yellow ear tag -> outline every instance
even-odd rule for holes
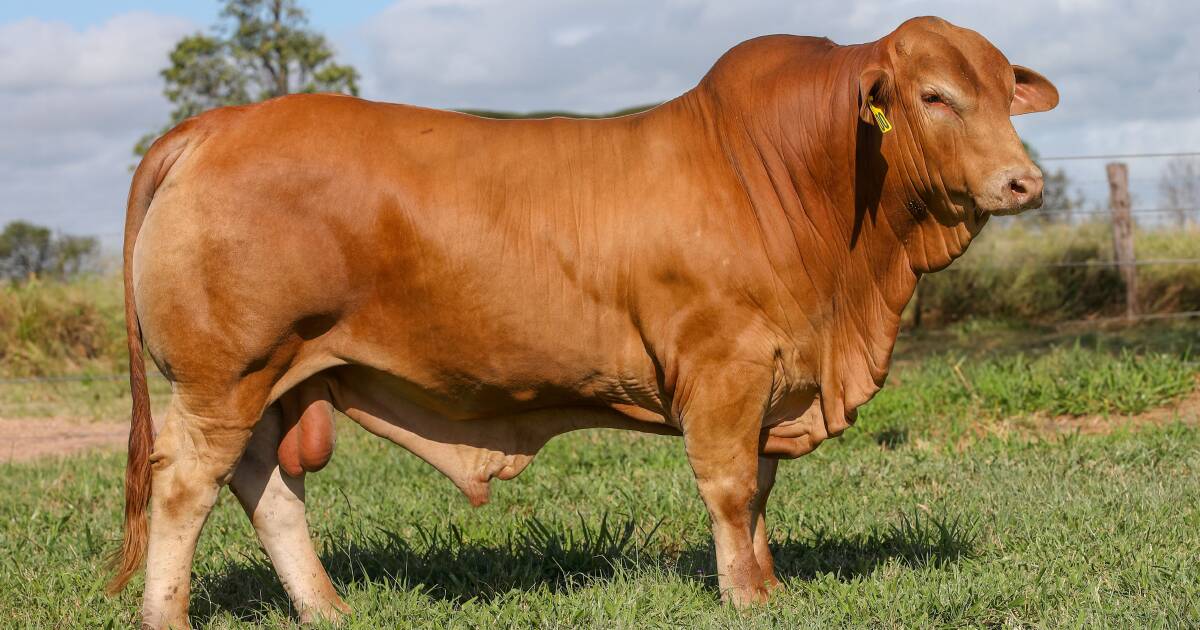
[[[889,133],[893,128],[892,126],[886,117],[882,109],[873,104],[873,97],[868,97],[868,107],[873,114],[882,133]]]

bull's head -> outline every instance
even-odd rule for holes
[[[877,59],[860,74],[860,117],[868,124],[880,125],[872,104],[893,124],[897,155],[912,191],[943,224],[960,221],[970,214],[1011,214],[1041,206],[1043,175],[1029,158],[1008,117],[1015,115],[1050,110],[1058,104],[1058,91],[1046,78],[1027,68],[1010,64],[1004,55],[979,34],[936,18],[916,18],[908,21],[879,43]]]

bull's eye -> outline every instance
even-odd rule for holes
[[[923,102],[930,105],[945,104],[944,100],[936,93],[927,93],[922,98]]]

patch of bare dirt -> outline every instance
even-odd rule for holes
[[[1137,415],[1121,415],[1117,414],[1077,416],[1062,416],[1039,418],[1036,428],[1040,433],[1055,434],[1078,432],[1082,434],[1107,434],[1119,429],[1138,429],[1149,426],[1159,426],[1177,422],[1181,422],[1192,425],[1200,424],[1200,388],[1168,405],[1156,408]]]
[[[85,422],[68,418],[34,418],[6,419],[0,418],[0,462],[20,462],[48,456],[62,456],[97,449],[109,449],[118,448],[126,444],[128,433],[128,423],[106,422]]]

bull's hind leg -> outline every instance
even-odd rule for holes
[[[198,537],[216,499],[221,485],[227,482],[249,438],[255,418],[238,418],[234,413],[222,418],[194,413],[191,409],[218,409],[226,405],[188,405],[177,391],[171,402],[162,432],[157,436],[151,457],[152,477],[151,510],[142,613],[144,626],[152,628],[188,628],[188,610],[192,562]]]
[[[314,549],[307,527],[304,498],[304,478],[285,475],[279,466],[278,447],[281,437],[281,420],[278,406],[271,406],[255,429],[249,445],[235,472],[230,486],[250,518],[262,544],[271,559],[276,571],[303,623],[308,623],[320,618],[333,619],[351,611],[338,596]]]

